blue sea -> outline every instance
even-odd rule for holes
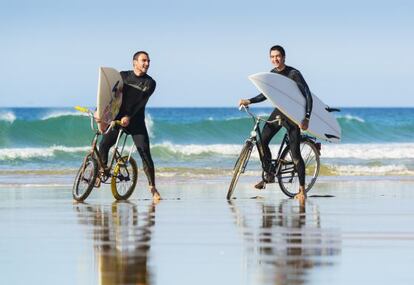
[[[243,143],[252,128],[252,119],[236,108],[147,108],[146,122],[150,135],[152,155],[159,175],[170,175],[187,173],[191,175],[216,175],[228,173],[232,168]],[[414,174],[414,108],[342,108],[340,113],[336,113],[337,119],[342,128],[342,143],[335,144],[322,141],[321,159],[322,163],[322,175],[331,176],[351,175],[366,176],[405,176]],[[0,175],[7,175],[17,173],[33,173],[37,174],[64,173],[71,174],[78,168],[90,145],[93,134],[90,128],[89,118],[79,113],[72,108],[0,108]],[[272,108],[251,108],[255,113],[264,116],[270,115]],[[253,152],[253,161],[257,162],[250,165],[250,170],[258,170],[258,154]],[[282,135],[275,137],[272,149],[276,152]],[[141,161],[136,153],[137,162]]]

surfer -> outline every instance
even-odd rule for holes
[[[123,96],[120,110],[115,120],[120,120],[122,125],[132,137],[143,163],[143,168],[148,180],[149,185],[149,189],[153,196],[153,200],[157,201],[161,199],[160,195],[155,186],[155,173],[154,164],[151,155],[149,138],[145,122],[145,107],[150,97],[153,93],[156,87],[156,83],[154,79],[147,74],[150,64],[150,59],[148,53],[144,51],[138,51],[133,56],[133,70],[125,71],[120,72],[124,84],[122,92]],[[104,164],[106,165],[108,160],[108,154],[111,147],[115,144],[119,130],[113,129],[104,136],[100,143],[99,150],[101,156]]]
[[[312,96],[307,84],[299,71],[292,67],[285,65],[285,51],[283,47],[277,45],[270,48],[270,59],[274,68],[270,71],[287,77],[295,81],[306,101],[305,112],[305,116],[301,122],[300,126],[297,125],[289,119],[277,108],[274,109],[268,120],[273,122],[279,115],[282,121],[281,125],[276,123],[271,124],[267,123],[264,125],[262,133],[262,141],[264,156],[264,169],[265,173],[264,177],[265,181],[261,181],[254,186],[258,189],[263,189],[266,183],[272,183],[275,179],[274,174],[270,171],[272,155],[269,146],[271,140],[281,128],[282,126],[285,127],[288,133],[292,158],[297,170],[300,184],[298,193],[295,197],[295,199],[303,200],[306,198],[305,185],[305,166],[300,150],[300,129],[307,131],[312,110]],[[238,104],[246,106],[253,103],[258,103],[266,100],[266,97],[262,94],[261,94],[249,99],[241,99]]]

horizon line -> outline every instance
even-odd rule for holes
[[[146,108],[183,108],[181,109],[190,108],[237,108],[239,107],[230,105],[224,106],[210,106],[206,105],[208,106],[147,106]],[[414,104],[413,106],[341,106],[331,105],[328,107],[347,108],[414,108]],[[43,106],[0,106],[0,109],[15,108],[73,108],[76,106],[49,106],[45,105]],[[250,107],[267,108],[272,109],[277,107],[269,106],[262,106],[254,105]],[[95,107],[93,106],[85,106],[88,107]]]

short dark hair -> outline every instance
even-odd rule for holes
[[[145,51],[140,51],[136,52],[133,56],[133,60],[137,60],[139,56],[139,55],[144,54],[148,57],[149,57],[149,54]]]
[[[272,46],[270,49],[269,53],[270,53],[275,50],[279,51],[282,55],[284,58],[286,54],[284,49],[283,47],[279,45],[274,45],[276,46]]]

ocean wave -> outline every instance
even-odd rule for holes
[[[9,123],[13,123],[16,119],[16,117],[14,113],[10,111],[6,112],[1,112],[0,115],[0,121],[5,121]]]
[[[78,112],[72,111],[74,112],[68,111],[64,112],[52,112],[42,117],[40,120],[44,121],[46,120],[58,118],[62,117],[75,116],[88,116],[88,115],[84,113]]]
[[[150,138],[153,138],[154,136],[153,130],[154,126],[154,120],[153,122],[152,118],[150,114],[146,114],[145,117],[145,122],[148,134]]]
[[[380,176],[403,175],[414,175],[414,169],[409,169],[404,165],[397,165],[393,164],[391,165],[374,166],[352,165],[333,165],[329,167],[332,173],[331,175],[354,176]]]
[[[327,144],[322,144],[321,155],[321,159],[334,159],[339,160],[356,159],[370,161],[387,159],[394,160],[414,160],[414,143],[394,143],[392,144],[345,144],[341,145]],[[154,157],[162,159],[184,159],[189,160],[199,158],[206,158],[213,157],[226,159],[230,157],[237,157],[242,149],[243,144],[213,144],[209,145],[193,144],[174,144],[170,142],[164,142],[162,143],[155,143],[151,145],[151,151]],[[40,157],[51,157],[57,154],[68,153],[84,153],[91,148],[88,146],[71,147],[59,145],[48,147],[7,148],[0,148],[0,160],[26,159]],[[276,156],[279,145],[271,145],[272,154]],[[252,153],[252,158],[258,160],[259,156],[255,147]],[[126,146],[130,146],[133,142],[129,142]]]
[[[88,118],[80,113],[66,112],[49,112],[37,119],[30,117],[23,118],[20,113],[16,115],[7,111],[2,113],[0,124],[0,147],[44,147],[56,145],[73,146],[81,146],[91,141],[92,135]],[[212,145],[225,144],[242,144],[251,131],[253,124],[250,117],[221,117],[208,116],[195,120],[184,120],[163,118],[159,119],[154,115],[147,114],[145,120],[152,143],[161,143],[167,141],[177,145],[188,144]],[[406,143],[414,141],[414,120],[405,120],[404,124],[400,123],[376,122],[367,121],[363,122],[357,119],[349,120],[344,118],[339,120],[342,128],[342,143]],[[283,138],[284,129],[272,140],[277,143]]]
[[[234,155],[239,153],[241,149],[242,145],[230,144],[222,144],[204,145],[190,144],[186,145],[178,144],[174,144],[169,142],[165,142],[160,144],[154,144],[153,147],[157,152],[157,150],[170,153],[183,155],[187,156],[191,156],[207,154],[228,155]]]
[[[350,159],[362,159],[366,160],[389,159],[414,159],[414,143],[393,143],[389,144],[322,144],[321,158]],[[184,156],[217,155],[228,156],[234,156],[239,154],[243,145],[244,144],[214,144],[210,145],[188,144],[174,144],[170,142],[166,142],[159,144],[154,144],[153,147],[156,152],[162,153],[162,152]],[[275,156],[278,150],[279,145],[271,145],[271,150]],[[255,148],[251,156],[258,159],[258,153]]]
[[[354,115],[346,114],[344,115],[338,115],[336,118],[340,120],[340,119],[344,119],[348,121],[356,121],[361,123],[365,123],[365,120],[362,118]]]

